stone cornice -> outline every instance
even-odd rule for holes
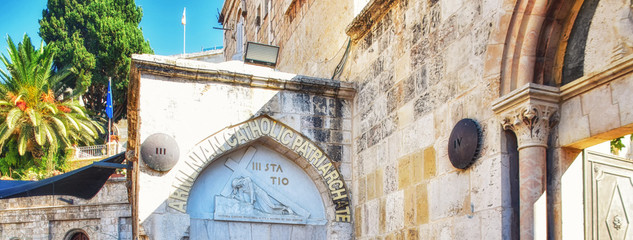
[[[346,28],[346,34],[353,40],[351,41],[356,41],[363,37],[366,33],[370,31],[373,25],[381,19],[388,11],[391,7],[393,3],[397,2],[397,0],[370,0],[360,13],[353,19],[351,24]]]
[[[601,86],[633,72],[633,54],[615,62],[606,70],[584,76],[560,87],[561,94],[561,100],[564,101]]]
[[[552,102],[564,102],[570,99],[609,83],[620,78],[625,75],[633,73],[633,54],[611,64],[606,70],[584,76],[560,87],[560,88],[535,84],[531,83],[524,86],[523,88],[517,89],[505,95],[493,104],[493,111],[497,112],[501,112],[515,104],[524,100],[529,96],[533,99],[535,98]]]
[[[238,0],[232,0],[234,1],[228,0],[226,1],[224,1],[223,6],[221,10],[221,15],[225,16],[224,17],[224,23],[223,21],[222,25],[225,25],[226,22],[230,16],[229,16],[231,8],[232,8],[237,1]],[[229,5],[230,3],[230,7]]]
[[[556,87],[547,86],[533,83],[528,83],[522,87],[517,89],[509,93],[498,99],[494,102],[492,106],[492,110],[496,113],[500,115],[504,113],[528,102],[540,102],[548,104],[558,105],[560,98],[560,90]]]
[[[513,130],[517,135],[519,143],[519,148],[535,145],[542,146],[546,146],[547,136],[549,132],[550,125],[556,123],[558,115],[556,112],[560,104],[573,98],[581,96],[586,93],[609,84],[614,81],[622,78],[633,73],[633,55],[630,55],[609,65],[604,71],[589,74],[565,85],[559,88],[531,83],[526,85],[507,94],[497,100],[493,104],[492,109],[501,119],[502,124],[505,129]],[[538,132],[546,134],[533,134]]]
[[[88,209],[94,209],[95,212],[99,208],[103,209],[104,207],[115,206],[123,206],[131,204],[127,202],[107,202],[105,203],[96,203],[77,205],[66,205],[48,206],[28,207],[24,207],[10,208],[2,209],[3,214],[15,211],[41,211],[51,213],[57,212],[58,209],[71,209],[75,211],[82,212],[88,212],[87,208]],[[111,211],[116,211],[115,209]]]
[[[228,62],[217,64],[162,56],[150,55],[134,55],[132,58],[132,63],[141,74],[149,74],[173,78],[178,78],[202,81],[211,81],[260,88],[305,92],[318,95],[348,99],[352,99],[356,92],[352,83],[285,73],[276,71],[272,69],[264,67],[245,64],[241,62]]]

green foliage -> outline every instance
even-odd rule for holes
[[[60,69],[64,66],[73,66],[77,71],[78,77],[74,81],[68,80],[63,82],[77,91],[85,94],[83,99],[87,108],[92,111],[100,113],[104,112],[106,99],[108,77],[112,77],[113,93],[115,100],[115,119],[119,119],[125,115],[126,109],[126,98],[131,58],[132,53],[153,53],[148,41],[145,41],[141,30],[138,26],[142,17],[142,9],[136,6],[134,0],[97,0],[93,1],[73,0],[48,0],[47,8],[43,12],[43,17],[40,21],[40,34],[43,40],[49,44],[54,43],[51,50],[55,55],[55,68]]]
[[[18,154],[17,147],[15,141],[9,141],[5,146],[8,150],[3,152],[2,157],[0,157],[0,172],[2,176],[8,176],[14,178],[22,173],[20,171],[29,168],[32,162],[32,157],[29,155],[25,156],[21,156]]]
[[[610,143],[610,149],[611,153],[617,155],[622,149],[626,147],[623,143],[622,140],[624,137],[625,136],[611,140]],[[632,143],[633,143],[633,134],[632,134],[629,136]]]
[[[43,171],[47,173],[60,168],[59,153],[68,147],[77,144],[92,144],[104,130],[100,123],[89,118],[84,109],[74,95],[60,96],[65,87],[62,83],[63,79],[71,78],[73,69],[63,69],[53,72],[53,53],[49,44],[45,47],[41,44],[39,49],[35,49],[29,37],[25,35],[21,43],[16,46],[10,37],[7,40],[9,57],[3,55],[0,59],[6,67],[7,72],[0,70],[0,126],[0,170],[4,176],[24,175],[25,169],[29,169],[33,172]]]
[[[39,180],[60,174],[69,170],[68,162],[65,160],[69,158],[62,156],[66,153],[61,149],[56,150],[49,156],[45,155],[39,160],[35,159],[29,154],[23,156],[19,155],[15,141],[10,141],[3,147],[7,150],[0,155],[0,173],[2,176],[9,177],[13,179],[30,180]]]

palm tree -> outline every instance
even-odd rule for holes
[[[42,42],[38,50],[33,46],[29,37],[25,34],[22,42],[16,46],[10,37],[7,38],[9,59],[3,54],[0,59],[6,67],[7,71],[0,70],[0,142],[0,153],[8,141],[15,141],[20,157],[29,152],[36,158],[40,158],[46,149],[49,153],[76,144],[92,144],[97,138],[99,133],[104,133],[103,127],[97,122],[91,119],[74,95],[63,97],[64,88],[61,80],[72,75],[72,69],[63,69],[55,72],[53,68],[53,55],[48,44],[45,48]]]

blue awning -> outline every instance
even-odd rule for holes
[[[0,180],[0,199],[49,195],[65,195],[72,196],[84,199],[90,199],[97,194],[108,179],[110,175],[114,173],[117,168],[126,167],[122,163],[125,159],[125,153],[121,153],[81,168],[56,176],[38,181],[26,181]]]

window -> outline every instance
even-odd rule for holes
[[[258,31],[260,26],[261,28],[262,22],[262,16],[261,18],[262,14],[261,5],[258,5],[256,13],[256,16],[255,23],[258,28]]]
[[[244,19],[243,15],[240,14],[237,21],[235,30],[234,32],[236,41],[235,52],[233,56],[230,58],[233,60],[242,60],[243,57],[245,37],[245,32]],[[241,10],[237,12],[241,14]]]
[[[269,11],[270,4],[270,0],[265,0],[264,3],[264,11],[263,16],[264,18],[268,15]]]
[[[238,24],[237,22],[236,41],[236,52],[241,53],[243,52],[244,38],[244,28],[243,17],[240,17],[239,20]]]

